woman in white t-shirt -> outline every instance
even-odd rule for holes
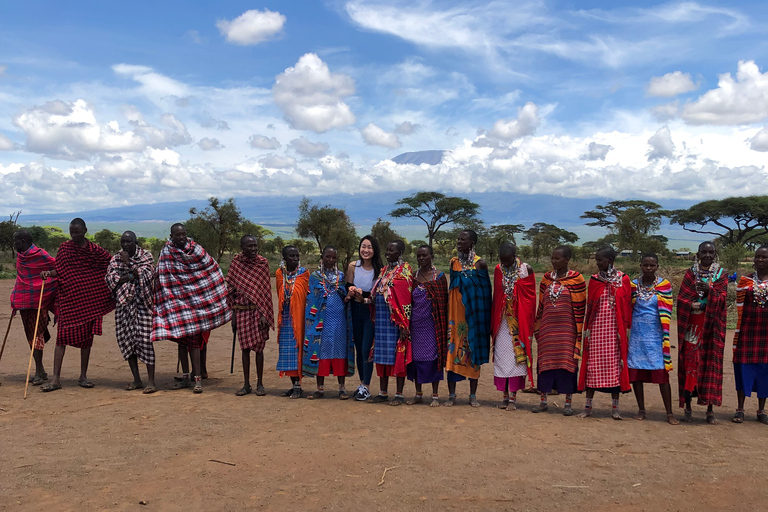
[[[359,246],[359,260],[350,263],[346,275],[348,286],[347,300],[351,302],[351,311],[353,327],[353,334],[356,351],[356,362],[360,378],[360,385],[352,397],[359,401],[365,401],[371,396],[369,388],[373,372],[373,365],[370,356],[374,335],[374,329],[370,309],[370,295],[373,284],[378,277],[382,266],[379,245],[376,239],[371,235],[366,235],[361,240]]]

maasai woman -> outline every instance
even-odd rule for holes
[[[741,277],[737,289],[738,321],[733,343],[733,360],[738,402],[738,409],[732,420],[737,423],[743,423],[745,396],[751,396],[752,390],[757,393],[758,401],[757,420],[764,424],[768,424],[768,415],[765,411],[765,403],[768,396],[768,246],[762,246],[754,253],[754,272],[750,275]]]
[[[685,407],[683,421],[688,422],[692,421],[691,401],[694,396],[698,396],[698,404],[707,406],[706,421],[710,424],[717,424],[713,409],[714,405],[721,406],[722,399],[723,357],[725,342],[727,311],[726,299],[727,293],[727,275],[716,261],[716,250],[713,242],[704,242],[699,246],[695,262],[692,268],[687,271],[681,284],[677,302],[678,336],[678,377],[680,406]]]
[[[619,409],[619,392],[629,392],[631,388],[627,366],[628,339],[627,334],[631,324],[631,286],[629,277],[624,274],[613,266],[616,255],[616,251],[608,246],[598,250],[594,257],[599,271],[590,278],[587,295],[588,303],[585,324],[584,349],[579,380],[579,390],[586,390],[585,409],[577,416],[583,419],[592,415],[592,402],[595,391],[610,393],[612,398],[612,417],[616,420],[622,420]]]
[[[551,256],[552,272],[544,274],[539,287],[539,302],[536,321],[537,361],[537,388],[541,394],[541,402],[531,412],[538,413],[548,410],[548,395],[554,388],[565,395],[564,416],[573,416],[572,394],[578,392],[577,379],[578,361],[581,357],[581,342],[586,303],[586,283],[581,274],[568,268],[572,253],[571,247],[561,246],[555,249]]]
[[[369,389],[373,371],[373,363],[370,358],[374,335],[374,328],[371,316],[371,292],[373,283],[379,276],[382,266],[378,241],[371,235],[366,235],[361,240],[359,246],[359,260],[350,263],[347,272],[348,294],[346,300],[351,303],[351,314],[356,352],[357,366],[359,370],[360,384],[353,395],[354,400],[364,401],[371,397]]]
[[[431,407],[439,407],[439,384],[443,377],[443,370],[446,358],[448,299],[447,279],[444,274],[433,265],[433,249],[428,245],[422,245],[417,249],[416,256],[419,267],[415,277],[412,295],[412,311],[410,323],[411,340],[413,359],[407,368],[407,378],[415,382],[416,392],[414,399],[407,402],[408,405],[423,403],[422,384],[432,383],[432,394]]]
[[[339,399],[344,400],[350,398],[345,389],[345,377],[354,375],[354,343],[352,339],[351,318],[343,300],[347,295],[343,272],[337,270],[337,250],[331,246],[323,248],[320,268],[309,277],[309,295],[307,299],[303,361],[303,375],[311,377],[317,376],[317,390],[307,398],[315,399],[324,398],[324,378],[332,374],[338,377],[339,388]]]
[[[286,376],[291,377],[292,387],[283,394],[293,399],[301,398],[302,394],[300,365],[302,361],[302,351],[305,325],[304,318],[309,287],[309,274],[305,268],[300,266],[300,257],[298,249],[294,246],[288,245],[282,249],[282,262],[275,275],[278,300],[278,335],[279,355],[276,369],[281,377]]]
[[[500,264],[495,267],[491,332],[495,333],[494,344],[494,382],[498,390],[503,392],[503,399],[499,408],[511,411],[516,409],[516,392],[525,388],[526,375],[533,386],[531,343],[536,305],[536,282],[532,268],[518,259],[516,255],[516,245],[504,242],[499,248],[499,256]]]
[[[390,376],[396,377],[397,391],[390,405],[397,406],[404,403],[403,389],[407,371],[407,364],[411,362],[412,354],[409,336],[411,305],[411,295],[413,284],[413,275],[410,265],[401,259],[406,246],[401,239],[388,243],[385,254],[388,264],[373,287],[374,326],[375,330],[373,353],[373,358],[380,381],[380,393],[371,400],[375,402],[384,402],[388,400],[388,381]]]
[[[541,401],[531,412],[539,413],[548,410],[547,395],[556,389],[565,395],[565,405],[562,415],[573,416],[572,400],[579,387],[575,377],[578,372],[578,361],[581,357],[581,331],[584,324],[584,312],[587,302],[587,286],[581,274],[568,268],[572,253],[571,248],[566,245],[562,245],[554,250],[550,259],[552,271],[543,275],[539,288],[539,306],[536,316],[536,342],[537,352],[536,369],[538,373],[538,382],[536,386],[541,394]]]
[[[449,287],[449,340],[446,364],[448,385],[450,395],[444,406],[453,406],[456,401],[456,383],[466,378],[470,379],[470,389],[469,404],[474,407],[480,407],[476,394],[481,365],[489,362],[491,327],[491,286],[486,262],[475,254],[474,248],[478,240],[477,234],[472,230],[464,230],[459,235],[457,241],[458,257],[452,257]]]
[[[654,383],[659,385],[669,424],[675,425],[679,423],[674,417],[672,410],[671,391],[668,372],[672,370],[670,350],[669,331],[673,303],[672,294],[672,284],[667,280],[656,276],[658,265],[658,257],[654,254],[646,254],[642,257],[640,267],[643,274],[631,283],[632,323],[629,342],[628,359],[629,377],[632,384],[639,409],[635,419],[640,420],[646,419],[643,383]]]

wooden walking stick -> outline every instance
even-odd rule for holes
[[[42,286],[41,286],[39,302],[37,313],[35,326],[34,333],[32,340],[29,360],[25,383],[24,398],[25,400],[27,396],[27,392],[29,381],[29,377],[36,341],[42,304],[44,288],[45,284],[45,280],[42,280]]]
[[[236,345],[237,332],[235,318],[233,314],[232,324],[233,338],[231,361],[230,374],[233,374],[234,368],[234,361]]]
[[[3,340],[2,346],[0,349],[0,359],[1,361],[2,357],[6,343],[10,330],[12,321],[15,315],[13,314],[12,314],[9,320],[8,326]]]

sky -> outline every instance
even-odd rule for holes
[[[32,1],[4,3],[0,21],[0,209],[30,213],[59,212],[210,197],[285,196],[436,190],[452,194],[498,192],[578,197],[700,200],[763,193],[768,185],[768,5],[764,2],[623,2],[370,0],[279,2],[61,2]],[[406,151],[448,150],[437,165],[396,164],[390,159]]]

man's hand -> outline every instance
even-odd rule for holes
[[[259,326],[262,328],[267,328],[269,327],[269,323],[266,317],[262,315],[259,319]]]
[[[699,280],[696,284],[696,289],[698,293],[702,294],[703,297],[707,297],[710,290],[710,287],[708,283],[700,281]]]

